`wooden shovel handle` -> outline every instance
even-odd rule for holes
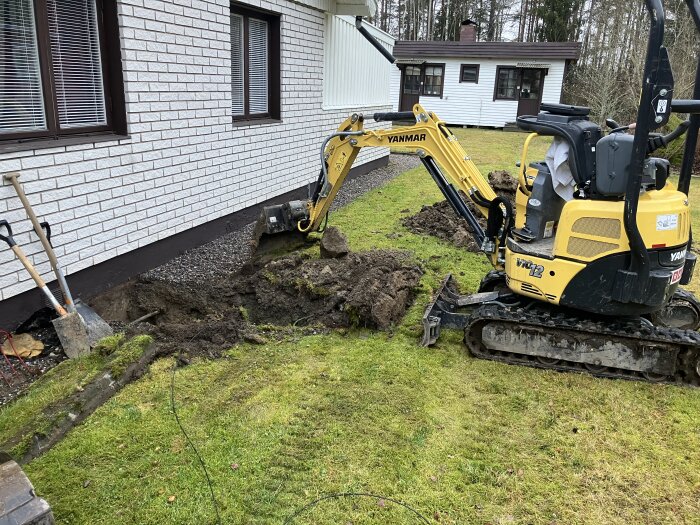
[[[24,208],[26,213],[32,224],[36,233],[42,244],[52,265],[52,269],[56,270],[58,263],[53,249],[31,205],[18,180],[20,174],[16,172],[5,173],[4,178],[10,182],[14,188]]]
[[[17,258],[21,261],[25,268],[37,285],[50,299],[53,298],[52,305],[60,316],[63,317],[67,315],[66,311],[56,300],[48,289],[44,281],[19,246],[15,244],[11,248]]]
[[[43,280],[32,264],[18,245],[12,246],[12,250],[16,256],[22,263],[27,271],[31,276],[37,285],[37,286],[42,287],[46,286]]]

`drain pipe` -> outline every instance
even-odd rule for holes
[[[396,63],[396,59],[391,52],[386,49],[367,29],[363,24],[363,16],[356,16],[356,22],[355,24],[357,29],[370,44],[374,47],[392,64]]]

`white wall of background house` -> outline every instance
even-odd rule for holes
[[[515,121],[518,105],[516,100],[494,100],[494,93],[497,66],[516,66],[525,62],[539,62],[530,60],[516,59],[475,59],[466,57],[458,59],[434,57],[425,59],[425,63],[445,64],[443,97],[420,95],[420,103],[450,124],[492,127],[503,127],[506,123]],[[565,60],[547,60],[548,72],[544,79],[542,103],[559,103],[565,72]],[[480,64],[478,83],[460,82],[460,68],[462,64]],[[391,77],[391,99],[394,110],[398,109],[401,74],[399,68],[393,67]]]
[[[232,122],[231,17],[229,0],[117,0],[125,97],[129,138],[57,147],[0,153],[0,172],[20,171],[25,189],[40,218],[51,221],[58,255],[69,275],[302,186],[318,177],[320,141],[352,112],[389,111],[389,64],[353,29],[354,19],[328,17],[327,11],[335,9],[336,1],[310,0],[307,4],[283,0],[257,0],[250,5],[281,15],[281,122]],[[6,182],[0,186],[0,216],[13,224],[18,242],[24,245],[43,275],[51,280],[48,267],[14,192]],[[8,299],[35,286],[9,251],[0,248],[0,300]],[[355,165],[387,156],[388,150],[363,151]],[[389,49],[394,42],[377,30],[377,34]],[[8,0],[16,3],[48,0]]]

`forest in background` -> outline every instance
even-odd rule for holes
[[[593,118],[602,123],[607,116],[624,123],[635,120],[642,78],[649,25],[644,2],[640,0],[378,0],[379,8],[372,22],[399,40],[458,40],[461,22],[468,19],[478,23],[478,41],[515,41],[532,42],[579,41],[582,45],[581,57],[570,70],[565,85],[565,102],[592,107]],[[675,79],[675,98],[691,98],[700,41],[684,0],[665,0],[666,22],[665,44],[669,51]]]

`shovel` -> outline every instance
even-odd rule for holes
[[[66,307],[69,312],[77,312],[83,320],[87,333],[90,346],[94,347],[99,340],[113,334],[111,327],[91,308],[82,302],[75,303],[63,273],[58,263],[51,241],[51,231],[50,226],[46,221],[40,224],[18,180],[20,173],[14,172],[5,174],[4,178],[12,184],[43,246],[60,286]]]
[[[51,321],[66,354],[69,358],[77,357],[90,353],[90,347],[85,326],[82,319],[77,312],[68,312],[60,305],[30,261],[15,241],[10,224],[5,220],[0,220],[0,230],[5,227],[6,235],[0,234],[0,241],[6,242],[16,256],[20,260],[39,288],[44,294],[60,317]]]

